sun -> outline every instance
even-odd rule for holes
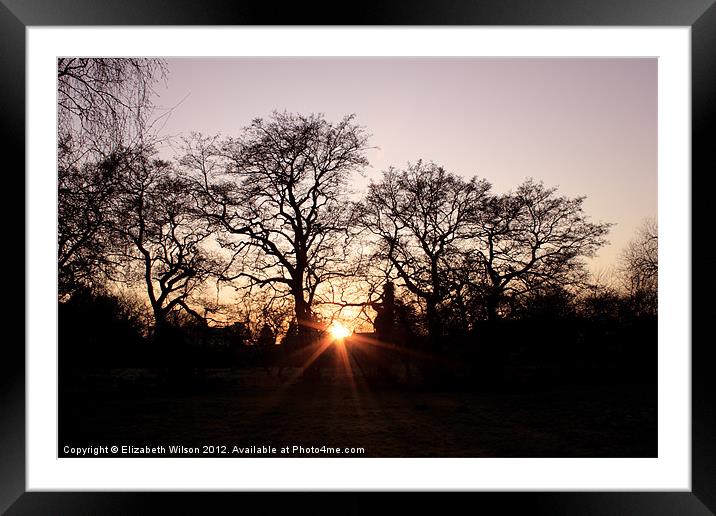
[[[341,340],[351,335],[352,331],[342,324],[338,322],[333,322],[328,330],[332,336],[335,340]]]

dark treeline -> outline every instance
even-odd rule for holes
[[[254,120],[236,135],[225,137],[192,134],[183,138],[169,159],[155,130],[158,125],[152,98],[154,84],[165,78],[165,64],[159,60],[61,59],[59,63],[59,217],[58,221],[59,331],[61,366],[68,371],[99,367],[151,367],[189,374],[194,367],[263,366],[300,366],[326,339],[326,327],[349,312],[367,329],[348,340],[366,375],[390,377],[398,365],[406,371],[402,378],[456,378],[495,382],[520,369],[523,378],[538,372],[557,381],[585,379],[618,372],[625,380],[655,376],[656,328],[657,234],[655,224],[646,222],[627,249],[609,285],[589,275],[585,261],[605,245],[610,223],[592,222],[584,211],[584,197],[569,197],[531,178],[506,193],[495,193],[487,178],[465,178],[433,162],[418,160],[401,168],[389,168],[361,194],[350,189],[369,162],[370,136],[352,114],[333,122],[320,115],[279,112]]]

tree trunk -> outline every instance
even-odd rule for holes
[[[310,324],[312,319],[311,314],[310,305],[305,299],[303,290],[299,287],[293,287],[293,294],[295,307],[294,308],[297,326],[297,343],[300,350],[300,360],[308,362],[314,351],[313,333]],[[320,356],[303,367],[301,375],[304,382],[315,382],[319,380],[320,376]]]
[[[441,333],[442,326],[440,320],[437,308],[437,301],[431,297],[426,300],[427,308],[427,312],[428,332],[430,347],[435,350],[440,347]]]
[[[487,296],[486,302],[487,320],[493,323],[498,320],[498,308],[500,296],[500,291],[494,290]]]
[[[303,347],[309,344],[310,331],[311,315],[310,305],[305,300],[302,290],[294,290],[293,296],[294,296],[296,323],[300,346]]]
[[[165,319],[160,309],[155,307],[153,311],[154,319],[154,339],[155,343],[162,353],[164,353],[164,347],[167,339],[166,332],[167,334],[166,328],[167,324]]]

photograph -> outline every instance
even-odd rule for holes
[[[658,57],[95,57],[57,57],[57,456],[61,458],[658,458]]]

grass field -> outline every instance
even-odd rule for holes
[[[655,457],[657,453],[656,391],[627,386],[524,389],[498,392],[471,390],[430,390],[414,387],[369,386],[358,378],[352,383],[345,379],[328,378],[318,385],[292,384],[278,378],[275,371],[227,370],[202,371],[203,381],[190,391],[178,395],[157,386],[145,371],[124,370],[86,380],[84,384],[64,391],[60,406],[60,449],[66,444],[75,446],[124,444],[141,445],[170,445],[282,446],[364,448],[353,456],[378,457]]]

